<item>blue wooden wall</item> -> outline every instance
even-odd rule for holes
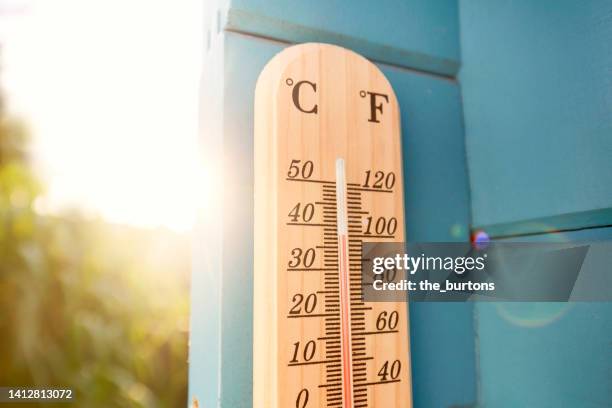
[[[549,241],[558,242],[612,239],[612,215],[612,43],[612,2],[604,0],[573,1],[569,0],[473,0],[460,2],[462,65],[460,73],[465,116],[465,132],[474,225],[498,237],[509,236],[518,241]],[[612,306],[608,303],[521,303],[482,303],[475,306],[479,394],[479,405],[490,407],[612,407]],[[552,230],[569,230],[557,233],[543,233]]]
[[[612,304],[603,302],[571,303],[479,303],[475,305],[476,327],[478,335],[477,357],[479,364],[479,404],[488,407],[566,407],[599,408],[612,406]],[[533,235],[513,239],[523,242],[589,242],[612,239],[612,228],[596,228],[562,233]]]
[[[450,76],[456,74],[459,67],[458,26],[458,8],[456,0],[391,0],[376,2],[366,0],[336,1],[317,0],[313,1],[288,0],[228,0],[225,5],[225,29],[254,34],[261,37],[277,39],[293,43],[310,42],[326,42],[344,46],[375,60]]]
[[[379,2],[345,1],[218,0],[207,2],[202,97],[202,142],[204,159],[215,171],[219,198],[201,220],[194,248],[190,358],[190,399],[197,396],[203,407],[251,407],[252,363],[253,139],[253,90],[258,73],[273,55],[291,43],[313,41],[333,43],[353,49],[378,63],[396,91],[401,106],[408,238],[412,241],[466,241],[470,227],[483,228],[496,237],[512,236],[521,240],[612,239],[612,228],[593,228],[612,225],[612,51],[612,4],[608,1],[532,0],[412,0]],[[476,304],[429,304],[411,305],[411,345],[415,404],[416,408],[462,406],[478,403],[483,406],[594,407],[611,406],[612,308],[606,304]],[[545,233],[560,229],[574,230],[566,233]]]
[[[612,224],[612,64],[612,3],[608,0],[513,0],[471,0],[460,2],[462,68],[460,75],[464,105],[467,149],[471,190],[473,225],[496,235],[507,235],[579,228]]]
[[[459,84],[452,78],[459,66],[458,10],[455,0],[431,2],[426,0],[392,1],[378,4],[362,1],[277,1],[235,0],[208,3],[206,14],[206,52],[204,60],[201,119],[203,156],[215,172],[220,197],[200,222],[194,247],[194,268],[192,284],[192,314],[190,348],[190,401],[196,396],[203,407],[251,407],[252,376],[253,134],[253,101],[255,80],[266,62],[290,42],[321,41],[349,47],[376,61],[395,89],[401,107],[405,180],[407,236],[413,241],[465,241],[469,235],[469,201]],[[473,311],[472,305],[420,304],[411,306],[411,350],[413,366],[414,400],[417,407],[442,407],[473,403],[476,398]]]

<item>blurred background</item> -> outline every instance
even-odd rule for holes
[[[49,386],[73,388],[81,407],[177,407],[186,405],[191,231],[201,204],[206,201],[205,174],[199,160],[196,140],[201,40],[201,3],[196,0],[182,1],[0,0],[0,386]]]

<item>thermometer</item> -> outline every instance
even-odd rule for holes
[[[323,44],[304,44],[287,48],[269,62],[258,79],[255,97],[255,233],[253,406],[257,408],[372,407],[383,408],[412,407],[407,306],[405,302],[363,302],[361,269],[364,258],[361,245],[365,242],[404,242],[403,192],[399,108],[391,86],[376,66],[357,54],[339,47]]]

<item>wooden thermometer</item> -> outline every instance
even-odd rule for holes
[[[325,44],[304,44],[287,48],[269,62],[258,79],[255,100],[255,256],[253,405],[257,408],[370,407],[385,408],[412,407],[407,306],[400,302],[363,302],[361,294],[362,242],[404,242],[403,190],[399,108],[391,86],[379,69],[360,55],[339,47]]]

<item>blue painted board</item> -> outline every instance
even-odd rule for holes
[[[202,149],[207,161],[216,167],[214,174],[220,199],[206,214],[199,226],[194,247],[194,266],[192,286],[192,326],[190,346],[190,400],[197,396],[202,407],[250,408],[252,399],[252,327],[253,189],[253,103],[255,82],[264,64],[287,44],[232,32],[222,32],[213,35],[204,63],[202,98]],[[459,90],[455,81],[380,64],[396,92],[401,107],[404,154],[407,234],[411,240],[466,240],[468,232],[467,177],[462,141],[462,128]],[[410,310],[414,315],[411,325],[415,399],[421,407],[435,407],[475,401],[475,383],[472,310],[464,305],[413,305]],[[462,345],[462,355],[449,370],[448,360],[457,354],[449,351],[448,342]]]
[[[415,242],[441,242],[464,241],[469,238],[469,196],[461,111],[461,94],[456,82],[446,79],[417,73],[413,71],[381,65],[381,69],[393,86],[400,105],[402,128],[405,191],[406,229],[408,240]]]
[[[189,402],[197,397],[201,407],[245,408],[252,406],[252,380],[253,226],[253,110],[254,88],[259,73],[264,66],[284,46],[274,42],[256,40],[233,33],[214,33],[204,64],[202,93],[201,130],[202,148],[204,159],[213,171],[212,175],[217,182],[214,193],[221,197],[206,212],[207,217],[199,223],[194,241],[194,267],[192,275],[192,293],[189,371]]]
[[[460,74],[465,114],[466,142],[471,190],[473,225],[492,230],[493,235],[540,232],[550,230],[612,225],[612,65],[612,2],[605,0],[574,1],[570,0],[473,0],[460,2],[462,66]]]
[[[349,48],[371,59],[388,63],[451,76],[456,74],[459,66],[458,0],[391,0],[380,2],[361,0],[343,0],[337,1],[315,0],[308,1],[264,0],[228,0],[223,11],[222,20],[226,29],[294,43],[309,42],[329,42]]]
[[[551,233],[611,225],[612,223],[612,207],[610,208],[598,209],[558,215],[544,216],[539,218],[480,226],[475,227],[484,229],[490,236],[499,238],[515,236],[523,236],[527,234],[534,234]]]
[[[534,406],[545,408],[551,407],[573,407],[596,408],[612,406],[612,303],[583,303],[479,303],[475,305],[478,340],[479,382],[480,386],[479,401],[481,406],[507,407]],[[514,238],[522,242],[568,242],[612,240],[612,228],[599,228],[588,230]],[[612,254],[608,255],[612,263]]]
[[[406,233],[408,240],[414,242],[444,242],[465,241],[469,239],[469,196],[461,115],[460,94],[457,84],[452,81],[393,67],[381,66],[382,71],[387,77],[395,90],[401,110],[405,191]],[[410,319],[411,351],[414,400],[415,407],[443,407],[472,404],[476,399],[473,304],[427,303],[415,303],[410,305]]]
[[[413,385],[413,405],[418,408],[457,407],[468,407],[473,405],[477,399],[476,388],[476,370],[474,308],[474,303],[419,303],[410,303],[410,332]]]
[[[483,303],[476,306],[479,347],[479,361],[480,405],[503,408],[529,406],[546,408],[562,407],[604,408],[612,406],[612,377],[610,371],[610,362],[612,358],[612,306],[608,303]]]

